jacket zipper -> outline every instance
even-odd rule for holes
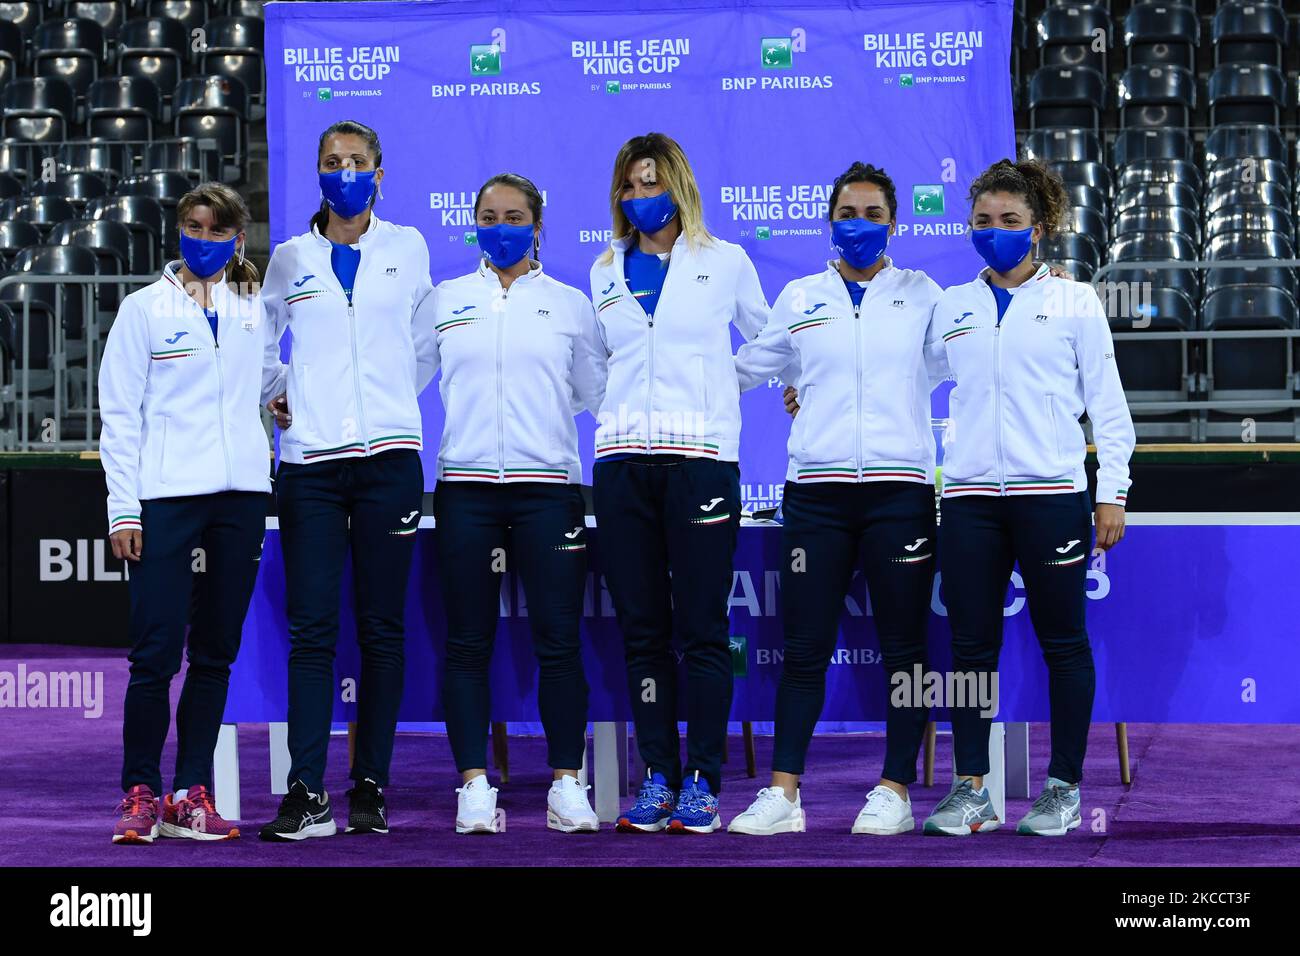
[[[655,347],[654,342],[654,316],[647,314],[647,352],[648,356],[647,387],[645,406],[646,452],[651,454],[652,446],[652,415]],[[665,275],[658,300],[662,301],[664,288],[666,288],[668,276]],[[621,277],[621,269],[619,277],[626,287],[626,280]],[[640,307],[636,300],[632,295],[633,303]],[[671,269],[671,258],[668,268]],[[631,296],[631,289],[627,291]]]
[[[1006,494],[1006,479],[1002,437],[1003,423],[1001,378],[1000,374],[1001,360],[1000,337],[1001,323],[1006,314],[998,317],[995,324],[994,347],[995,432],[995,443],[1000,496]],[[997,312],[997,298],[989,288],[986,293],[994,299],[994,311]],[[1007,309],[1009,313],[1011,303]]]
[[[498,474],[499,481],[504,482],[504,395],[503,372],[503,338],[508,305],[508,289],[502,289],[502,308],[497,322],[496,347],[497,420]]]
[[[854,312],[855,358],[855,405],[856,443],[855,458],[856,480],[861,482],[863,478],[862,425],[862,373],[860,303],[853,305]],[[849,294],[846,286],[844,294]],[[850,303],[852,299],[850,294]]]
[[[227,489],[233,489],[233,476],[228,444],[228,439],[224,409],[224,381],[220,347],[214,334],[214,351],[218,384],[218,403],[222,445],[226,471],[226,481]]]

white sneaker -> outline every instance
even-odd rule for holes
[[[879,784],[867,796],[867,802],[856,818],[851,830],[854,834],[894,835],[912,831],[915,825],[911,810],[910,800],[901,797],[892,789]]]
[[[462,834],[485,834],[498,832],[496,805],[497,789],[489,785],[486,775],[479,775],[457,790],[458,804],[456,822],[456,832]]]
[[[732,820],[728,827],[728,832],[755,835],[770,835],[786,832],[806,832],[806,817],[801,805],[801,792],[796,789],[796,798],[792,803],[785,795],[782,787],[769,787],[759,791],[755,800],[747,809]]]
[[[588,787],[581,786],[576,777],[566,775],[554,781],[547,794],[547,828],[567,833],[599,831],[598,817],[591,807],[587,795]]]

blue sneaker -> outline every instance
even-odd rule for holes
[[[677,799],[676,807],[668,823],[668,833],[708,833],[721,828],[718,798],[711,793],[707,781],[701,778],[699,771],[695,771],[692,777],[685,781]]]
[[[625,833],[656,832],[664,829],[673,813],[676,796],[667,785],[663,774],[647,772],[647,777],[642,784],[634,804],[625,814],[620,816],[616,825],[616,831]]]

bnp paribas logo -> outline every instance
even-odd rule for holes
[[[760,240],[768,240],[772,239],[770,226],[758,226],[756,229],[756,238]]]
[[[943,215],[945,211],[944,188],[942,184],[928,184],[926,185],[914,185],[913,192],[913,210],[915,215],[924,216],[936,216]]]
[[[317,97],[319,101],[328,101],[332,100],[332,92],[331,88],[326,87],[322,87],[317,89]]]
[[[606,94],[619,94],[621,91],[621,82],[616,80],[611,80],[606,82]]]
[[[910,88],[914,87],[914,75],[909,73],[907,74],[900,74],[898,81],[898,85],[902,88]]]
[[[769,37],[761,39],[761,64],[764,69],[792,69],[793,37],[781,37],[775,38]]]
[[[475,246],[478,244],[477,231],[468,231],[464,233],[464,243],[467,245]]]
[[[470,63],[472,76],[492,76],[499,75],[501,71],[501,48],[499,44],[493,43],[489,44],[474,44],[470,46]]]

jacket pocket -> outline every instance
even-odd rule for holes
[[[695,361],[696,366],[697,386],[700,403],[700,411],[708,421],[712,421],[712,411],[710,401],[710,392],[705,360],[704,356],[698,356]]]
[[[167,449],[169,417],[164,415],[162,419],[162,425],[158,448],[158,476],[159,482],[164,484],[168,483],[169,471],[168,448]]]
[[[797,396],[799,408],[792,425],[798,432],[797,446],[800,459],[807,462],[812,460],[809,455],[809,430],[807,426],[809,419],[809,409],[814,401],[815,386],[810,384],[804,386]]]
[[[1059,468],[1063,459],[1061,444],[1060,427],[1056,412],[1055,396],[1048,392],[1045,396],[1045,410],[1048,424],[1051,443],[1050,447],[1053,463]]]

